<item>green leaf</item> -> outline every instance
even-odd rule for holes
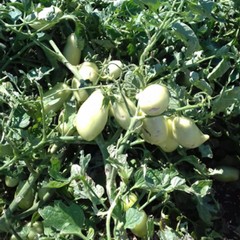
[[[198,213],[200,217],[206,224],[211,225],[213,216],[214,215],[217,213],[218,209],[217,210],[217,205],[215,204],[210,203],[211,199],[211,194],[210,196],[212,185],[212,181],[210,180],[200,180],[202,181],[197,181],[191,185],[192,193],[196,196],[194,197],[197,202],[197,206]]]
[[[60,231],[61,234],[71,234],[78,235],[82,228],[85,221],[85,219],[84,214],[82,209],[79,205],[72,203],[69,205],[65,205],[63,202],[59,201],[55,201],[53,206],[47,206],[43,209],[39,209],[38,211],[40,215],[43,219],[44,225],[47,227],[52,227],[59,231]]]
[[[27,74],[27,78],[32,81],[38,81],[40,80],[45,76],[49,75],[52,70],[53,72],[53,68],[49,68],[44,66],[43,67],[35,68],[30,70]]]
[[[221,112],[226,112],[229,107],[240,102],[240,87],[234,87],[234,86],[232,87],[227,89],[226,87],[223,88],[220,93],[218,97],[212,101],[212,111],[216,114],[217,114]]]
[[[32,0],[22,0],[23,6],[24,7],[24,11],[30,13],[28,12],[32,11],[32,5],[33,7]]]
[[[190,156],[186,156],[180,159],[177,163],[178,164],[183,163],[181,162],[186,162],[192,165],[193,166],[195,171],[202,175],[207,175],[208,173],[208,171],[205,165],[206,164],[201,163],[200,158],[199,160],[196,156],[192,155],[188,155]]]
[[[157,11],[160,6],[162,3],[161,1],[157,0],[135,0],[136,3],[142,3],[142,4],[147,6],[154,11]]]
[[[51,166],[49,170],[49,175],[56,181],[52,181],[47,184],[47,187],[52,188],[60,188],[66,185],[70,182],[70,179],[63,177],[61,173],[60,172],[61,167],[61,163],[59,159],[56,157],[52,157],[51,162]]]
[[[199,146],[199,150],[203,159],[204,158],[206,157],[209,158],[213,158],[213,153],[211,148],[210,145],[206,144],[201,144],[203,145]]]
[[[185,52],[187,58],[189,56],[192,54],[196,51],[199,50],[200,45],[197,37],[193,30],[188,25],[184,23],[179,21],[180,22],[174,22],[172,26],[174,30],[174,32],[179,39],[183,41],[187,48],[186,53]]]
[[[184,188],[185,183],[185,179],[182,178],[177,175],[179,174],[177,170],[173,168],[166,168],[164,169],[149,169],[145,172],[141,169],[137,171],[136,172],[134,176],[135,178],[135,187],[138,188],[144,189],[148,191],[157,192],[162,191],[167,192],[171,192],[175,190]]]
[[[69,184],[69,182],[67,181],[63,182],[55,181],[51,181],[46,184],[46,188],[61,188]]]
[[[84,155],[84,151],[80,151],[80,157],[79,164],[81,167],[81,171],[82,175],[86,172],[88,165],[91,159],[91,154]]]
[[[166,228],[161,230],[160,232],[159,230],[158,236],[159,236],[161,240],[173,240],[182,239],[181,237],[174,229],[166,227]]]
[[[30,117],[21,106],[18,106],[16,110],[14,112],[13,116],[11,120],[12,120],[12,126],[18,128],[25,128],[29,126],[30,122]]]
[[[226,60],[227,59],[222,59],[213,69],[208,75],[207,78],[209,81],[216,80],[218,78],[222,77],[227,71],[231,66],[231,65],[230,61]]]
[[[197,197],[197,208],[199,216],[207,225],[211,225],[212,224],[213,216],[214,215],[216,214],[218,210],[216,205],[212,205],[214,204],[207,202],[210,201],[208,198]]]
[[[193,191],[194,191],[194,193],[200,197],[204,197],[208,194],[210,193],[212,185],[212,180],[202,180],[194,182],[191,186]]]
[[[144,212],[140,211],[137,209],[133,208],[129,208],[126,213],[126,219],[125,226],[124,224],[125,229],[132,229],[136,227],[136,225],[140,224],[142,222],[145,215]]]
[[[202,7],[203,8],[206,15],[211,16],[211,13],[213,9],[214,3],[212,0],[199,0],[199,2]]]
[[[202,79],[199,78],[199,74],[197,72],[193,71],[191,73],[190,71],[189,82],[199,89],[211,96],[213,92],[213,90],[209,83],[206,80]]]

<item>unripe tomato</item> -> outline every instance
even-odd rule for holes
[[[101,133],[105,126],[107,122],[108,116],[108,106],[103,106],[104,97],[101,90],[99,89],[93,92],[89,97],[80,107],[76,116],[76,120],[75,122],[76,128],[80,136],[87,141],[90,141],[94,139]]]
[[[160,148],[165,152],[172,152],[177,149],[179,145],[175,138],[174,138],[172,130],[172,125],[173,119],[169,117],[164,117],[167,123],[168,133],[167,135],[167,139],[163,142],[159,144]]]
[[[39,221],[35,221],[37,222],[27,224],[30,228],[30,230],[27,236],[27,240],[37,240],[39,239],[39,235],[42,234],[43,234],[44,230],[43,225],[43,223]]]
[[[113,60],[109,62],[107,66],[105,76],[103,76],[102,80],[115,80],[119,78],[122,73],[122,69],[123,65],[121,61],[119,60]]]
[[[63,52],[63,54],[68,61],[70,63],[73,65],[78,65],[80,61],[81,56],[81,52],[83,48],[84,43],[83,39],[81,39],[75,34],[77,33],[71,33],[67,38],[67,39]]]
[[[64,103],[65,102],[68,100],[71,95],[72,92],[67,84],[63,83],[58,83],[49,90],[43,94],[43,102],[45,113],[47,113],[51,111],[56,112],[59,110],[60,110]]]
[[[79,73],[81,77],[81,79],[86,80],[92,81],[93,85],[96,85],[99,77],[99,70],[96,64],[92,62],[83,62],[83,63],[77,66]]]
[[[17,186],[19,182],[19,178],[10,176],[5,176],[5,183],[7,187],[13,187]]]
[[[121,98],[119,99],[115,99],[115,100],[111,105],[110,110],[112,114],[117,122],[123,129],[127,130],[130,124],[131,118],[131,116],[134,116],[136,111],[136,107],[135,105],[129,98],[125,97],[125,98],[127,105],[126,107],[125,101]]]
[[[41,29],[42,30],[46,30],[54,26],[59,21],[63,14],[61,10],[58,7],[54,6],[49,6],[51,7],[46,7],[41,10],[42,11],[36,12],[35,12],[27,17],[28,20],[28,18],[31,20],[36,19],[33,23],[29,24],[33,29],[37,30]]]
[[[168,134],[168,128],[167,123],[164,117],[162,116],[156,116],[154,117],[148,117],[143,120],[142,130],[143,138],[146,141],[151,144],[158,145],[163,142],[167,140]]]
[[[240,174],[238,169],[234,167],[228,166],[220,166],[215,169],[220,170],[222,170],[222,173],[220,174],[213,175],[213,178],[217,180],[217,181],[226,182],[233,182],[238,180],[239,178],[239,174]]]
[[[154,116],[159,115],[165,111],[168,107],[169,103],[169,93],[168,88],[164,86],[159,84],[153,84],[148,86],[141,92],[136,96],[138,99],[138,104],[141,110],[146,114],[150,116]]]
[[[73,93],[75,98],[78,103],[81,103],[85,101],[88,97],[89,96],[86,90],[78,87],[80,87],[80,81],[76,78],[74,77],[72,80],[72,87],[73,89],[77,89],[79,90],[74,90]]]
[[[181,116],[180,118],[179,116],[174,118],[172,126],[173,134],[173,135],[179,144],[184,147],[189,149],[196,148],[202,144],[209,139],[209,135],[205,134],[203,134],[197,126],[192,119]]]
[[[147,225],[148,217],[144,210],[140,210],[141,216],[138,221],[134,228],[130,229],[134,235],[136,235],[138,237],[142,238],[146,237],[147,233]]]
[[[138,198],[136,194],[132,193],[128,194],[130,195],[126,195],[122,198],[122,202],[123,210],[126,211],[130,208],[137,202]]]
[[[26,210],[30,208],[33,204],[34,198],[34,190],[32,188],[27,191],[27,193],[23,196],[19,196],[22,197],[18,203],[18,207],[24,210]],[[20,181],[16,189],[15,193],[15,197],[16,197],[22,188],[25,183],[23,180],[21,183]]]

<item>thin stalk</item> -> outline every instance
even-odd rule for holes
[[[50,40],[49,42],[52,47],[56,53],[59,61],[61,61],[73,74],[77,79],[80,79],[81,77],[78,70],[76,66],[74,66],[68,62],[68,61],[57,46],[53,40]]]
[[[156,43],[161,35],[163,31],[171,22],[173,20],[169,19],[169,17],[172,12],[171,10],[169,11],[168,11],[160,25],[157,31],[153,34],[149,40],[148,44],[147,45],[140,57],[139,64],[140,68],[143,68],[144,64],[146,59],[149,54],[149,53],[153,48]],[[172,6],[172,10],[175,5],[176,1],[174,1]]]
[[[111,240],[112,239],[111,234],[111,229],[110,224],[113,211],[117,204],[117,201],[122,193],[121,189],[116,196],[111,204],[111,205],[107,213],[106,224],[107,240]]]
[[[201,107],[205,107],[203,106],[208,105],[208,103],[206,104],[203,102],[200,103],[192,105],[189,105],[181,107],[175,109],[176,112],[187,111],[185,110],[193,109]]]

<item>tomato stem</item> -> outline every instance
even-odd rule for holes
[[[168,11],[160,25],[157,31],[153,34],[149,40],[148,44],[147,45],[144,49],[144,50],[140,57],[139,64],[139,65],[141,69],[144,67],[145,61],[150,52],[158,40],[161,35],[163,31],[164,30],[172,23],[178,20],[175,17],[173,21],[171,17],[170,18],[170,14],[172,14],[172,10],[171,10],[169,11]],[[175,0],[172,5],[171,9],[173,9],[175,5],[176,1],[177,0]]]
[[[53,40],[50,40],[49,42],[52,47],[56,53],[59,61],[61,61],[73,74],[77,79],[81,79],[81,77],[77,68],[77,67],[69,63],[67,59],[64,56]]]

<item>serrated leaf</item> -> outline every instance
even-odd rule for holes
[[[79,205],[72,203],[69,205],[65,205],[63,202],[59,201],[55,201],[53,206],[47,206],[43,209],[39,209],[38,211],[40,215],[43,219],[44,225],[47,227],[52,227],[59,231],[60,231],[61,234],[78,234],[82,227],[84,223],[85,219],[84,214],[81,207]]]
[[[171,192],[175,190],[180,188],[184,188],[185,183],[184,179],[178,176],[178,174],[179,174],[177,170],[173,168],[167,168],[165,169],[149,169],[144,173],[142,169],[137,171],[136,172],[134,176],[135,178],[135,187],[144,189],[148,191],[157,192],[161,191],[166,192]]]

